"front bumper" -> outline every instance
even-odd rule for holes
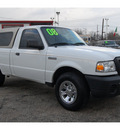
[[[101,77],[103,76],[95,76],[85,75],[85,77],[87,81],[92,95],[96,97],[99,97],[112,96],[120,95],[120,77],[119,75],[111,76],[107,76]]]

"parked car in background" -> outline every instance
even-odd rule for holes
[[[101,41],[97,41],[95,45],[96,46],[106,47],[115,48],[119,49],[120,47],[120,41],[119,44],[114,40],[99,40]]]
[[[120,40],[117,40],[115,41],[117,45],[118,44],[120,47]]]

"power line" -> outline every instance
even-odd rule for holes
[[[1,17],[0,18],[5,19],[13,19],[13,18]]]

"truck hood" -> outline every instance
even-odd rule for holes
[[[48,51],[48,55],[60,56],[69,57],[75,58],[88,59],[93,59],[97,60],[96,59],[100,61],[108,60],[112,60],[116,57],[120,57],[120,51],[119,49],[115,49],[103,47],[87,46],[59,46],[57,47],[49,47]]]

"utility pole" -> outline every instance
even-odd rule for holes
[[[98,28],[98,24],[97,27],[97,41],[98,39],[98,31],[99,33]]]
[[[60,12],[56,12],[57,16],[57,21],[59,27],[59,18]]]
[[[108,26],[109,28],[108,21],[110,19],[105,18],[106,22],[106,41],[108,38]]]
[[[103,36],[104,30],[104,19],[103,17],[102,24],[102,35],[101,39],[103,40]]]

